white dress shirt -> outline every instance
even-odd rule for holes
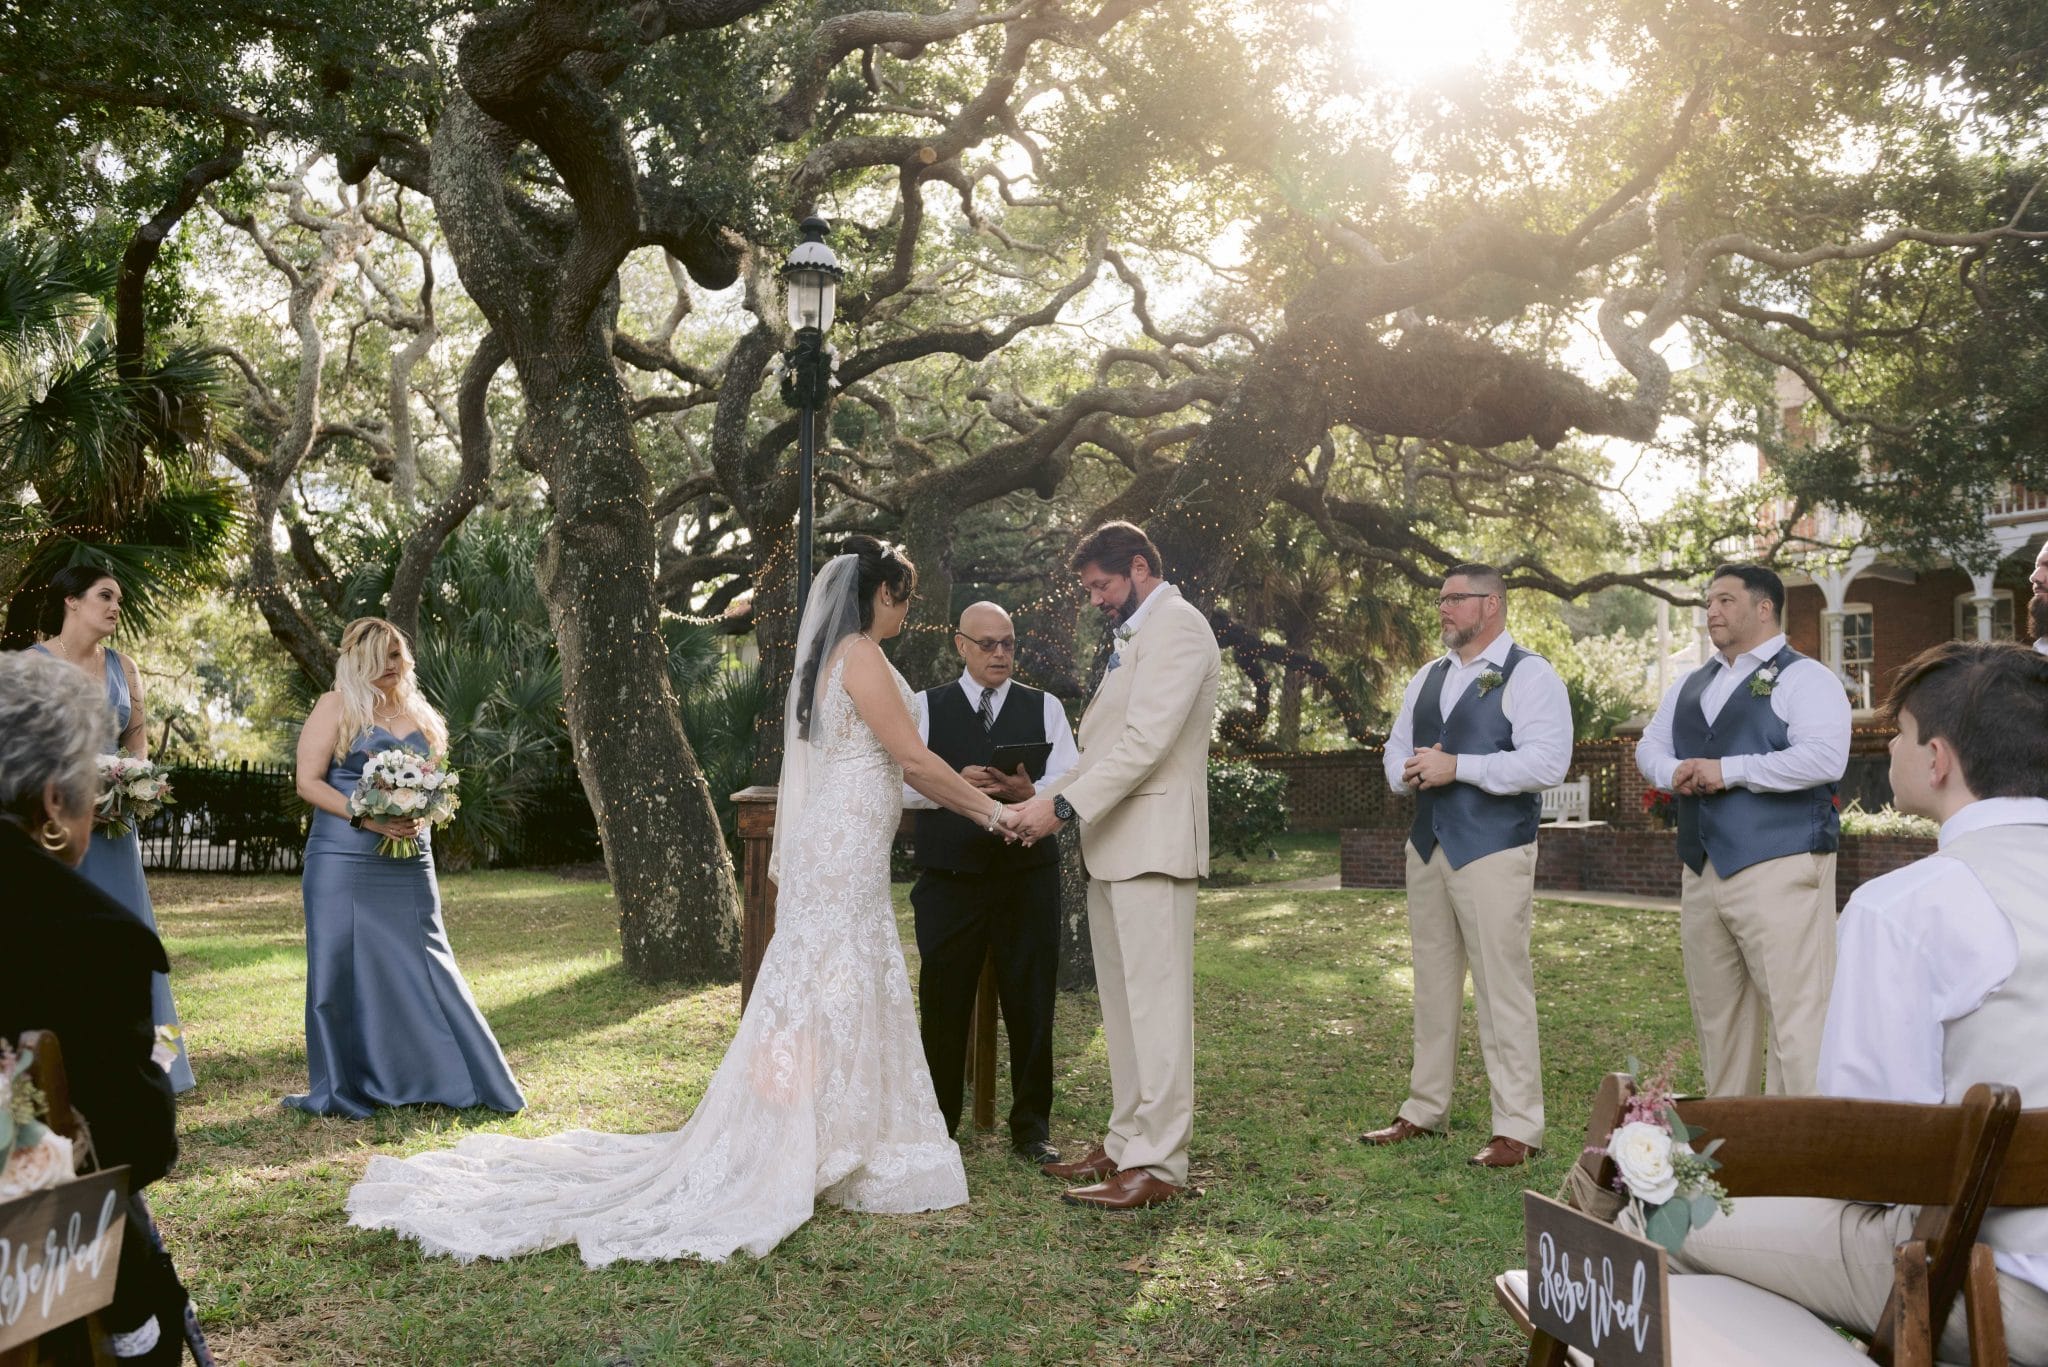
[[[1943,1066],[1946,1024],[1974,1011],[2011,976],[2018,964],[2018,936],[1973,871],[1964,862],[1936,854],[1862,884],[1851,897],[1838,922],[1836,970],[1817,1069],[1818,1089],[1823,1095],[1934,1104],[1945,1097]],[[1941,846],[1973,831],[2011,824],[2048,824],[2048,798],[1994,798],[1977,801],[1954,814],[1940,827]],[[2048,1290],[2048,1255],[1999,1254],[1995,1260],[2005,1271]]]
[[[2048,655],[2048,637],[2042,637],[2036,639],[2033,647],[2036,652],[2044,655]]]
[[[1722,782],[1727,787],[1743,786],[1757,792],[1793,792],[1839,781],[1847,769],[1852,713],[1845,690],[1832,671],[1816,660],[1803,656],[1782,670],[1766,700],[1773,711],[1788,727],[1788,745],[1781,751],[1721,758]],[[1637,744],[1636,761],[1642,775],[1656,788],[1670,789],[1679,761],[1673,750],[1674,711],[1690,676],[1672,685]],[[1786,647],[1782,632],[1730,661],[1717,652],[1706,667],[1717,669],[1699,698],[1700,711],[1711,724],[1737,688]]]
[[[1060,701],[1047,691],[1044,695],[1044,732],[1052,747],[1044,775],[1034,782],[1041,787],[1062,777],[1079,763],[1079,753],[1070,724]],[[964,668],[957,683],[973,711],[980,712],[982,686]],[[920,740],[929,745],[929,716],[923,693],[919,693],[914,713]],[[917,809],[936,809],[938,805],[905,784],[904,789],[904,806]],[[994,715],[1000,716],[1013,681],[1007,678],[994,692],[990,700]]]
[[[1503,686],[1502,712],[1510,724],[1514,750],[1483,754],[1458,754],[1455,779],[1496,795],[1537,792],[1562,782],[1571,764],[1573,729],[1568,692],[1553,666],[1542,657],[1532,655],[1521,662]],[[1514,641],[1505,630],[1467,664],[1452,652],[1441,658],[1451,663],[1440,693],[1440,712],[1446,723],[1475,678],[1487,670],[1502,670]],[[1413,791],[1402,782],[1403,765],[1414,754],[1413,725],[1416,700],[1429,673],[1441,663],[1439,659],[1417,673],[1406,688],[1402,705],[1384,749],[1385,774],[1391,790],[1402,795]]]

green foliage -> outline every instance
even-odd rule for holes
[[[1885,837],[1917,837],[1931,839],[1939,836],[1940,823],[1930,818],[1904,813],[1889,805],[1881,807],[1875,811],[1866,810],[1858,800],[1852,799],[1840,809],[1840,831],[1845,835]]]
[[[1247,763],[1211,758],[1208,767],[1209,848],[1243,859],[1259,849],[1271,850],[1273,840],[1287,830],[1286,775]]]

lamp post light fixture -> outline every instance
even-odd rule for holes
[[[784,402],[799,412],[800,497],[798,520],[796,611],[800,624],[812,582],[814,489],[818,415],[828,404],[838,357],[824,339],[833,321],[838,284],[845,274],[825,239],[831,226],[823,217],[811,216],[800,225],[801,241],[792,249],[779,273],[785,288],[788,319],[794,343],[781,359],[780,393]]]

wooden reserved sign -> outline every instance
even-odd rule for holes
[[[1665,1249],[1531,1191],[1524,1192],[1528,1288],[1526,1310],[1536,1329],[1591,1355],[1601,1367],[1665,1367],[1670,1362],[1668,1269]]]
[[[92,1174],[0,1205],[0,1352],[34,1340],[44,1333],[107,1306],[113,1298],[124,1227],[129,1170],[125,1166]]]

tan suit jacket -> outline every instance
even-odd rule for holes
[[[1220,651],[1207,619],[1169,583],[1153,591],[1164,600],[1151,605],[1137,632],[1120,649],[1121,666],[1107,673],[1084,713],[1079,733],[1080,761],[1073,773],[1045,793],[1063,793],[1079,819],[1084,862],[1093,878],[1114,882],[1152,873],[1190,880],[1208,871],[1207,761],[1220,673]]]

